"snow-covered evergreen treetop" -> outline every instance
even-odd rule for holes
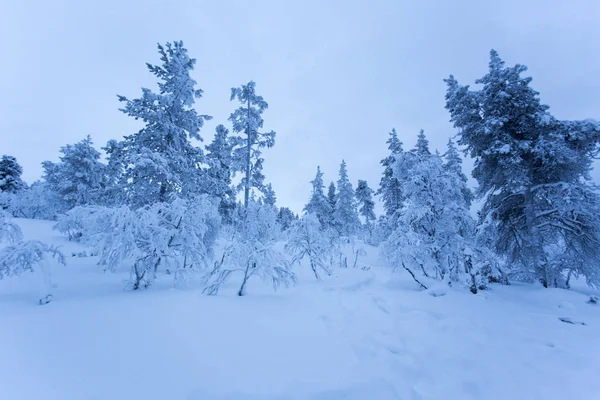
[[[398,137],[395,129],[391,129],[390,136],[387,141],[388,147],[390,154],[380,162],[384,168],[383,175],[381,178],[379,188],[376,194],[380,196],[382,201],[385,212],[388,217],[392,217],[401,206],[403,200],[402,187],[398,179],[393,176],[393,166],[395,162],[396,156],[403,153],[402,143]]]
[[[359,180],[356,191],[356,199],[358,203],[359,207],[359,211],[361,215],[365,218],[365,224],[370,225],[376,220],[375,211],[374,213],[375,203],[372,198],[373,191],[365,180]]]
[[[167,201],[173,193],[187,196],[202,192],[202,181],[199,166],[204,160],[203,150],[192,145],[190,139],[201,141],[200,131],[205,121],[212,118],[206,115],[199,115],[193,107],[195,100],[201,97],[203,90],[195,88],[196,83],[190,76],[196,60],[189,56],[181,41],[157,46],[163,64],[159,66],[147,64],[149,71],[158,78],[159,93],[146,88],[142,88],[142,97],[131,100],[123,96],[117,96],[126,105],[121,111],[144,122],[145,126],[135,134],[126,136],[122,142],[110,141],[107,145],[106,149],[110,156],[111,170],[119,174],[118,183],[126,193],[127,201],[135,206]]]
[[[4,154],[0,160],[0,192],[14,193],[26,188],[27,185],[22,181],[21,177],[23,170],[21,166],[17,161],[15,157]]]
[[[467,181],[467,177],[462,170],[462,159],[452,139],[449,139],[447,146],[447,150],[443,156],[445,160],[445,168],[459,177],[462,182],[462,186],[461,190],[463,194],[464,199],[467,206],[470,207],[473,199],[473,195],[471,190],[466,185]]]
[[[60,148],[62,155],[58,163],[47,161],[42,163],[44,170],[44,177],[49,189],[53,191],[64,205],[65,210],[82,205],[97,205],[104,204],[108,181],[106,165],[100,162],[101,154],[94,147],[90,135],[73,145],[69,144]]]
[[[350,236],[355,234],[360,225],[360,221],[358,216],[354,189],[348,177],[345,161],[343,159],[340,167],[337,185],[338,192],[337,193],[335,207],[333,213],[334,226],[342,236]]]
[[[320,222],[323,230],[331,225],[332,208],[330,203],[324,194],[323,174],[318,166],[315,178],[311,181],[312,189],[311,195],[308,203],[305,205],[304,210],[306,213],[313,214],[317,217]],[[333,191],[335,196],[335,186]]]
[[[208,164],[206,192],[220,199],[219,211],[223,219],[224,223],[231,224],[236,203],[235,195],[235,191],[232,187],[232,146],[229,139],[229,131],[222,125],[216,126],[216,133],[212,142],[206,146]]]

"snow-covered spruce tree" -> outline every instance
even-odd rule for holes
[[[375,212],[374,213],[375,204],[372,197],[373,191],[365,180],[359,180],[355,194],[359,207],[359,212],[364,218],[366,226],[370,227],[376,219]]]
[[[314,180],[311,181],[312,189],[311,196],[308,203],[305,205],[304,210],[307,213],[314,214],[318,219],[324,229],[331,225],[331,221],[332,209],[330,208],[330,204],[324,193],[323,174],[318,165],[316,175]]]
[[[403,204],[398,213],[398,225],[383,246],[384,255],[392,267],[407,269],[415,279],[414,271],[420,272],[426,277],[464,284],[474,292],[482,285],[482,276],[476,269],[477,263],[467,263],[466,255],[470,253],[470,240],[474,233],[474,222],[470,216],[461,189],[461,181],[458,175],[445,169],[441,158],[436,154],[426,154],[425,138],[423,133],[419,145],[412,151],[399,155],[393,167],[395,173],[403,184],[404,198]]]
[[[276,219],[282,231],[287,231],[298,218],[297,215],[292,212],[292,210],[287,207],[280,207],[278,211]]]
[[[332,180],[329,185],[327,193],[327,198],[330,208],[332,214],[335,207],[336,197],[336,189],[335,184]],[[333,216],[330,217],[333,218]]]
[[[216,129],[216,133],[212,143],[206,146],[206,155],[209,166],[207,173],[207,193],[220,198],[219,211],[224,223],[228,224],[232,224],[233,212],[236,206],[235,191],[231,185],[232,167],[232,146],[229,140],[229,131],[222,125],[218,125]]]
[[[21,177],[23,170],[21,166],[17,161],[15,157],[4,154],[0,160],[0,192],[14,193],[26,188],[28,186],[22,181]]]
[[[341,236],[349,237],[355,234],[360,226],[360,222],[357,211],[356,206],[355,192],[351,183],[349,180],[346,167],[346,163],[343,159],[340,166],[339,177],[337,184],[337,191],[335,207],[333,213],[333,222],[335,227]]]
[[[171,202],[160,202],[133,210],[129,206],[112,207],[90,207],[76,208],[67,213],[67,218],[71,218],[74,226],[81,225],[81,242],[90,246],[99,256],[99,264],[112,271],[129,263],[130,269],[130,279],[127,286],[134,290],[152,285],[160,270],[173,274],[176,285],[183,285],[197,272],[207,266],[213,255],[213,248],[220,224],[218,206],[206,194],[184,199],[172,195]]]
[[[299,220],[294,223],[290,231],[289,238],[285,246],[286,251],[292,256],[292,264],[299,263],[306,257],[309,262],[316,279],[320,279],[319,270],[328,275],[332,274],[328,264],[331,258],[331,248],[330,239],[325,231],[316,215],[308,213]]]
[[[417,142],[415,147],[412,151],[416,153],[418,155],[422,157],[426,157],[430,155],[431,153],[429,147],[429,143],[428,139],[427,139],[423,129],[421,129],[417,137]]]
[[[155,93],[149,89],[143,88],[141,98],[130,100],[123,96],[118,96],[119,101],[124,102],[126,106],[120,110],[130,116],[143,121],[145,125],[142,129],[133,135],[125,136],[123,142],[109,141],[105,149],[109,154],[109,167],[112,172],[118,174],[117,185],[126,195],[126,201],[134,207],[168,201],[172,193],[186,197],[205,192],[203,175],[199,165],[205,161],[202,149],[192,145],[190,139],[202,141],[200,132],[205,120],[212,118],[206,115],[199,115],[193,107],[196,98],[201,98],[202,90],[195,88],[196,83],[190,76],[196,60],[189,56],[181,41],[157,46],[163,64],[159,66],[147,64],[149,71],[158,78],[159,93]]]
[[[263,191],[263,195],[262,200],[264,204],[273,207],[277,206],[276,205],[276,200],[277,202],[276,194],[270,182],[269,184],[265,185]]]
[[[107,182],[106,165],[100,162],[101,154],[94,147],[90,135],[76,144],[61,147],[60,151],[62,155],[58,163],[43,161],[44,177],[49,189],[57,194],[64,204],[64,209],[70,209],[74,207],[83,205],[102,204]]]
[[[0,211],[0,243],[5,242],[9,242],[8,246],[0,247],[0,279],[12,276],[17,276],[25,272],[33,272],[35,267],[41,269],[44,275],[44,279],[46,286],[45,290],[49,290],[51,282],[50,260],[54,259],[61,264],[66,265],[65,258],[58,248],[47,245],[37,240],[23,241],[21,229],[15,224],[10,221],[8,213]],[[42,297],[39,301],[41,305],[50,302],[52,298],[51,293],[44,293]]]
[[[388,147],[390,154],[380,162],[384,169],[380,184],[376,194],[381,197],[386,216],[391,218],[401,206],[403,201],[402,186],[398,180],[393,174],[393,166],[395,162],[396,156],[403,153],[402,142],[399,140],[395,129],[391,129],[390,136],[387,141]]]
[[[470,207],[473,199],[473,194],[471,190],[466,186],[467,181],[467,177],[462,170],[462,160],[456,147],[454,143],[450,137],[447,146],[447,150],[443,156],[445,160],[445,168],[460,177],[460,178],[463,183],[461,190],[467,206]]]
[[[236,99],[243,105],[230,115],[229,119],[233,125],[233,132],[239,135],[230,137],[233,147],[233,161],[234,171],[240,172],[244,174],[238,189],[244,191],[244,207],[247,208],[251,188],[263,189],[264,177],[262,173],[262,166],[264,161],[261,157],[261,149],[274,146],[276,133],[272,131],[268,132],[259,132],[263,127],[262,113],[268,108],[268,103],[255,92],[255,82],[251,81],[237,88],[232,88],[230,100]]]
[[[273,207],[250,200],[232,244],[226,247],[221,262],[216,262],[214,268],[204,279],[206,286],[203,292],[213,295],[217,294],[222,284],[235,274],[241,275],[241,284],[238,292],[238,296],[244,296],[246,292],[246,286],[249,280],[255,276],[260,277],[264,281],[272,284],[275,290],[281,285],[287,286],[295,283],[296,279],[290,264],[282,253],[275,248],[279,236],[280,230],[276,222],[276,214]]]
[[[507,68],[496,52],[492,50],[488,74],[475,82],[483,86],[478,90],[470,90],[468,86],[461,86],[452,75],[447,81],[446,108],[450,111],[452,123],[459,129],[460,143],[476,161],[473,175],[479,183],[477,195],[485,200],[480,215],[495,230],[493,244],[495,251],[508,260],[512,277],[529,281],[538,280],[545,286],[567,286],[571,275],[584,275],[590,285],[600,285],[600,231],[598,194],[588,182],[593,157],[597,155],[600,136],[600,124],[595,121],[559,121],[550,115],[547,106],[540,103],[539,94],[529,86],[532,78],[520,76],[527,69],[522,64]]]

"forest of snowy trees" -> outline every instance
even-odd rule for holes
[[[213,117],[197,113],[195,105],[203,93],[191,76],[196,59],[191,58],[181,41],[158,46],[160,65],[147,65],[159,84],[156,90],[144,89],[137,99],[119,95],[123,113],[144,123],[143,128],[97,150],[89,136],[60,148],[60,162],[43,161],[43,179],[28,185],[21,178],[23,170],[15,158],[5,154],[0,161],[0,241],[10,242],[0,250],[0,278],[43,267],[50,258],[66,263],[60,249],[39,242],[23,241],[18,227],[9,217],[55,220],[57,230],[91,247],[105,270],[127,267],[131,273],[127,286],[135,290],[149,287],[157,279],[172,279],[179,287],[193,278],[202,282],[206,294],[217,294],[223,282],[234,280],[240,296],[245,294],[249,279],[262,279],[276,288],[296,283],[294,269],[303,259],[318,280],[335,270],[357,264],[341,255],[341,246],[358,240],[379,248],[382,257],[392,269],[409,274],[420,288],[435,280],[476,293],[494,283],[507,284],[513,281],[538,282],[547,287],[569,288],[571,279],[584,278],[590,286],[600,286],[600,196],[589,174],[600,147],[600,123],[594,120],[562,121],[552,116],[532,86],[524,65],[506,66],[495,51],[491,52],[488,73],[471,86],[460,84],[451,74],[447,80],[446,107],[457,133],[441,153],[430,147],[424,130],[419,131],[415,148],[404,149],[399,133],[392,129],[387,142],[389,153],[380,163],[382,174],[379,184],[351,178],[352,166],[341,160],[336,182],[325,185],[322,169],[318,166],[301,216],[277,202],[276,192],[263,172],[263,150],[276,145],[276,132],[263,130],[263,114],[269,106],[253,80],[231,89],[232,112],[228,120],[217,126],[214,135],[202,131],[204,122]],[[468,187],[460,152],[474,159],[475,191]],[[213,256],[217,241],[225,243],[222,257]],[[384,206],[382,215],[375,215],[377,199]],[[214,136],[210,143],[199,147],[204,136]],[[476,199],[479,209],[472,213]]]

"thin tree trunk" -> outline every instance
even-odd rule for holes
[[[136,277],[136,281],[133,286],[133,290],[138,290],[140,286],[140,284],[144,276],[146,271],[145,271],[140,275],[137,262],[134,265],[134,270]]]
[[[405,265],[402,261],[402,267],[409,272],[415,282],[422,288],[426,290],[427,290],[427,287],[419,281],[411,270],[405,266]]]
[[[321,279],[320,278],[318,274],[316,266],[315,266],[313,261],[312,258],[310,259],[311,267],[317,280]]]
[[[250,263],[248,263],[245,272],[243,281],[241,286],[238,292],[238,296],[244,296],[245,294],[245,286],[247,282],[249,277],[248,275],[250,267]],[[253,268],[255,268],[256,263],[253,263]]]

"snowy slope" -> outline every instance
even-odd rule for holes
[[[153,288],[138,292],[123,292],[125,273],[103,273],[93,257],[68,257],[68,267],[54,266],[54,300],[46,306],[36,305],[43,277],[33,274],[0,281],[0,399],[80,400],[85,399],[177,399],[194,400],[217,399],[313,399],[528,399],[600,399],[600,388],[594,383],[600,371],[600,306],[585,303],[594,290],[572,291],[545,289],[530,285],[496,286],[477,295],[455,290],[433,291],[446,294],[435,298],[430,291],[418,291],[413,281],[403,274],[394,275],[378,265],[377,250],[366,246],[368,255],[360,261],[371,269],[336,269],[333,276],[316,283],[309,269],[296,267],[300,282],[296,287],[275,292],[255,281],[244,298],[235,297],[236,285],[225,287],[217,297],[203,296],[197,288],[172,290],[172,281],[163,276]],[[26,237],[60,245],[67,254],[86,250],[51,231],[52,222],[18,220]],[[585,325],[560,322],[562,316]]]

